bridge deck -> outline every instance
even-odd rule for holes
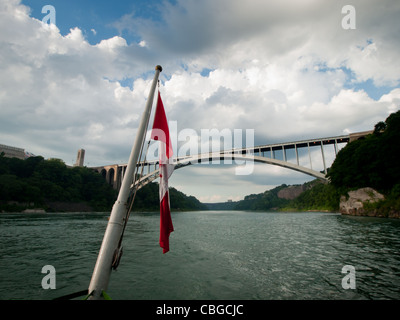
[[[242,148],[233,150],[234,152],[238,152],[242,151],[243,155],[246,151],[248,152],[253,150],[257,152],[263,152],[272,150],[273,151],[282,150],[283,147],[286,150],[291,149],[308,147],[324,145],[329,145],[341,143],[348,143],[350,139],[350,135],[344,135],[342,136],[333,137],[314,139],[304,140],[289,142],[277,143],[265,145],[256,146],[249,148]]]
[[[177,166],[176,169],[184,167],[191,164],[200,163],[216,160],[223,160],[231,158],[239,159],[249,161],[246,156],[253,156],[254,161],[281,166],[287,168],[305,173],[321,179],[326,179],[327,167],[323,146],[328,145],[334,145],[335,155],[338,151],[338,144],[348,143],[372,133],[372,131],[365,131],[351,134],[331,137],[311,139],[254,146],[255,147],[246,147],[194,155],[183,156],[172,159]],[[117,189],[119,188],[123,178],[127,164],[118,164],[105,166],[91,168],[96,170],[104,175],[105,179]],[[147,181],[141,181],[141,186],[157,178],[159,163],[158,159],[144,162],[138,162],[137,167],[148,168],[143,173],[143,177],[149,177]],[[320,146],[320,150],[324,169],[320,171],[313,169],[310,148]],[[304,167],[299,164],[299,155],[298,150],[302,148],[307,148],[309,159],[309,167]],[[295,149],[295,163],[289,161],[286,155],[286,150]],[[282,160],[276,158],[275,151],[282,152]],[[264,154],[269,152],[269,158]]]

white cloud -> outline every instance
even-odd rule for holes
[[[80,29],[74,27],[66,37],[61,36],[57,28],[52,25],[47,25],[29,17],[25,7],[14,4],[6,7],[6,11],[1,12],[1,28],[10,32],[2,32],[0,36],[2,60],[0,82],[1,125],[2,137],[7,133],[8,139],[2,143],[20,146],[47,157],[60,157],[70,162],[71,156],[80,147],[94,148],[95,152],[102,149],[92,144],[95,140],[106,148],[114,147],[118,149],[127,144],[131,144],[131,138],[135,128],[144,98],[141,92],[134,94],[128,89],[120,87],[119,83],[106,80],[108,78],[124,78],[127,67],[112,63],[117,60],[120,48],[126,48],[126,41],[118,37],[103,41],[97,46],[91,46],[84,38]],[[102,158],[108,150],[91,154],[89,150],[87,159],[94,164],[115,160]],[[142,84],[138,90],[148,90]]]
[[[118,26],[120,30],[127,29],[143,38],[150,47],[164,55],[174,54],[179,56],[190,69],[194,70],[204,68],[245,69],[252,61],[257,60],[267,64],[277,61],[292,65],[297,58],[313,56],[333,68],[345,66],[353,70],[359,76],[361,81],[370,77],[380,84],[389,82],[398,84],[398,78],[394,66],[399,66],[399,41],[397,36],[400,28],[397,17],[400,11],[400,4],[395,0],[386,0],[384,5],[379,5],[374,1],[353,0],[352,5],[356,8],[357,30],[343,30],[341,24],[343,16],[341,10],[347,1],[281,1],[277,2],[253,0],[244,2],[239,0],[201,1],[186,1],[177,1],[177,5],[166,5],[162,11],[163,20],[158,22],[140,19],[133,14],[129,15],[130,19],[122,18]],[[371,45],[366,45],[368,41],[372,41]]]
[[[120,47],[126,47],[127,45],[127,43],[125,39],[118,36],[116,36],[110,39],[102,40],[97,46],[102,49],[112,52]]]

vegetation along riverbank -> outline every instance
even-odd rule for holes
[[[0,155],[0,212],[22,212],[28,210],[28,212],[36,211],[41,212],[79,212],[110,211],[117,197],[117,193],[105,180],[100,174],[86,167],[77,167],[69,168],[61,160],[55,159],[46,160],[42,157],[32,157],[25,160],[14,158],[8,158]],[[159,191],[158,184],[151,183],[137,192],[134,210],[147,211],[159,211]],[[204,210],[205,206],[192,196],[187,196],[174,188],[170,188],[171,210]]]
[[[327,175],[329,182],[314,180],[301,185],[292,186],[282,185],[259,194],[248,195],[242,201],[211,204],[204,204],[192,196],[188,196],[174,188],[170,188],[171,210],[234,210],[321,211],[340,212],[344,214],[400,218],[400,162],[398,158],[400,151],[400,111],[390,115],[387,119],[376,124],[373,133],[359,140],[353,141],[340,150]],[[59,212],[86,211],[110,211],[118,194],[106,182],[101,175],[88,168],[82,167],[69,168],[60,160],[54,159],[46,160],[42,157],[32,157],[25,160],[0,156],[0,212],[18,212],[37,209]],[[134,210],[147,211],[157,211],[159,208],[158,183],[152,183],[139,190],[135,202]]]
[[[390,115],[387,119],[376,124],[373,133],[359,140],[353,141],[340,150],[328,173],[329,182],[325,183],[316,180],[297,186],[282,185],[263,193],[249,195],[240,201],[206,205],[210,209],[225,210],[260,210],[265,211],[269,210],[286,211],[324,211],[339,212],[352,215],[400,218],[400,162],[398,158],[400,151],[400,111]],[[376,193],[382,195],[377,197]]]

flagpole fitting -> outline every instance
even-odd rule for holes
[[[158,71],[162,72],[162,66],[158,65],[155,67],[155,70],[160,70]]]

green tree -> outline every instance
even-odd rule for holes
[[[390,191],[394,185],[400,182],[400,168],[398,156],[400,153],[400,111],[390,115],[385,122],[379,122],[375,127],[374,134],[369,135],[364,139],[352,142],[347,145],[338,154],[328,173],[328,177],[333,185],[338,188],[352,188],[371,187],[386,193]]]

